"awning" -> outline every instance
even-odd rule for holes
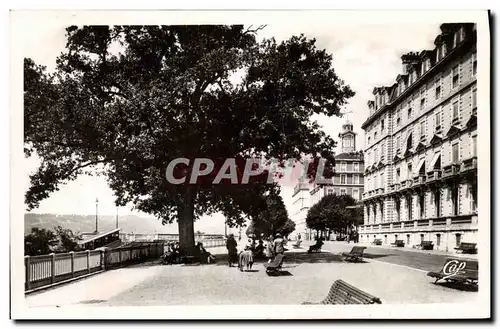
[[[425,158],[422,159],[421,158],[416,168],[415,173],[417,175],[418,175],[423,167],[425,173]]]
[[[440,157],[441,155],[440,153],[436,153],[433,158],[430,164],[429,168],[429,172],[435,169],[439,169],[440,169],[441,165]],[[436,168],[436,164],[438,164],[440,165]],[[439,163],[438,161],[439,159]]]

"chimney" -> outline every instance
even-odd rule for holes
[[[410,53],[403,54],[401,58],[403,66],[403,70],[404,74],[408,74],[409,69],[411,66],[412,65],[417,64],[421,61],[420,56],[418,53],[414,52],[408,52]]]

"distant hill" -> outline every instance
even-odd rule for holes
[[[24,230],[26,234],[30,232],[32,227],[44,228],[53,230],[55,226],[59,225],[66,229],[70,229],[74,232],[93,232],[95,229],[95,215],[76,215],[72,214],[68,215],[48,214],[25,213],[25,226]],[[178,233],[177,222],[166,226],[162,225],[160,220],[150,217],[142,217],[134,215],[123,215],[118,217],[118,227],[122,229],[121,232],[126,233]],[[98,229],[102,232],[111,230],[116,227],[116,216],[99,216],[98,223]]]

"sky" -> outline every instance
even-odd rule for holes
[[[333,67],[339,77],[357,94],[349,100],[346,111],[351,113],[347,116],[354,126],[354,130],[357,134],[357,150],[364,149],[364,133],[360,127],[368,115],[367,102],[373,99],[372,91],[375,86],[388,86],[393,84],[397,75],[402,72],[401,55],[407,52],[434,48],[433,41],[440,31],[437,24],[400,25],[334,25],[314,26],[295,23],[291,25],[269,25],[259,33],[259,38],[273,37],[278,41],[285,40],[294,35],[304,34],[307,38],[315,38],[317,47],[333,55]],[[95,214],[95,199],[99,198],[99,213],[108,215],[123,214],[135,214],[147,216],[127,207],[116,208],[112,191],[103,177],[80,176],[75,180],[66,184],[41,203],[33,212],[38,213],[77,214]],[[50,70],[54,69],[57,57],[63,50],[66,42],[64,27],[39,27],[32,29],[24,41],[24,54]],[[210,217],[206,216],[195,222],[195,230],[211,233],[224,233],[224,218],[220,213]],[[336,140],[346,118],[313,117],[322,125],[324,130]],[[29,174],[37,169],[40,160],[28,157],[23,163],[26,174],[23,181],[26,190],[29,185]],[[293,186],[282,186],[281,194],[291,216],[291,211]],[[338,148],[335,153],[341,153]]]

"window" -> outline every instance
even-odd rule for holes
[[[385,142],[381,142],[381,145],[380,146],[381,150],[380,161],[384,161],[385,146]]]
[[[413,144],[413,137],[412,133],[409,133],[407,140],[407,146],[406,148],[407,150],[412,148]]]
[[[370,135],[369,137],[368,135],[368,145],[370,145],[371,139]]]
[[[421,140],[425,139],[425,121],[422,121],[420,124],[420,138]]]
[[[396,171],[396,182],[399,183],[400,181],[400,171],[399,167]]]
[[[424,240],[424,234],[420,234],[420,242],[422,243]]]
[[[426,195],[422,194],[419,196],[420,212],[420,219],[424,219],[425,217],[425,196]]]
[[[441,113],[439,110],[437,113],[436,111],[435,118],[435,128],[436,132],[439,132],[441,128]]]
[[[458,87],[459,83],[459,67],[457,64],[452,70],[452,88],[454,88]]]
[[[453,121],[458,120],[459,118],[459,101],[457,100],[453,102],[452,107],[452,115]]]
[[[461,243],[461,235],[462,234],[458,233],[454,236],[456,236],[456,247],[459,247]]]
[[[407,234],[406,237],[407,237],[407,241],[406,244],[409,245],[410,245],[410,234]]]
[[[440,246],[441,239],[441,235],[440,234],[436,234],[436,246]]]
[[[452,163],[457,164],[459,161],[459,145],[460,144],[456,143],[452,145]]]
[[[408,172],[407,179],[410,179],[412,175],[412,165],[410,162],[407,167],[408,171],[406,172]]]
[[[399,126],[400,126],[401,122],[401,109],[399,109],[397,110],[396,119],[396,125]]]
[[[434,198],[435,214],[436,218],[442,217],[441,216],[441,195],[439,190],[438,190],[434,192]]]
[[[413,219],[412,214],[413,213],[412,208],[412,198],[413,197],[409,196],[407,198],[407,204],[408,216],[408,220],[412,221],[411,220]]]
[[[408,109],[408,119],[411,119],[412,117],[412,109],[410,106]]]
[[[359,200],[359,190],[357,189],[353,189],[353,197],[355,200]]]
[[[400,203],[399,199],[396,199],[395,202],[395,213],[396,221],[400,221]]]
[[[359,175],[355,174],[353,176],[353,184],[359,184]]]
[[[477,73],[477,53],[473,53],[472,58],[472,74],[474,77]]]
[[[333,189],[329,188],[328,190],[327,188],[327,195],[329,195],[333,194]]]
[[[385,186],[384,181],[384,173],[382,173],[384,172],[380,173],[380,187],[383,188],[384,184]]]
[[[345,162],[341,162],[341,171],[345,171],[343,172],[347,171],[347,163]]]
[[[346,184],[346,176],[345,174],[341,174],[340,176],[341,180],[341,184]]]
[[[473,156],[477,156],[477,134],[476,136],[472,136],[472,152]]]
[[[472,109],[476,109],[477,107],[477,90],[475,87],[472,91]]]
[[[441,96],[441,80],[440,78],[436,81],[435,86],[435,98],[436,100],[440,98]]]
[[[396,141],[396,150],[399,150],[400,148],[400,136],[397,136]]]
[[[377,132],[375,132],[374,135],[374,143],[377,139]]]
[[[375,147],[374,150],[374,162],[375,162],[379,159],[378,154],[378,148]]]
[[[440,50],[441,55],[441,59],[446,56],[447,49],[446,45],[447,44],[443,42],[441,45]]]
[[[354,162],[353,164],[354,168],[354,171],[359,171],[359,163],[358,162]]]
[[[346,189],[340,189],[340,195],[346,195]]]
[[[383,132],[385,128],[384,124],[384,120],[381,120],[381,131]]]

